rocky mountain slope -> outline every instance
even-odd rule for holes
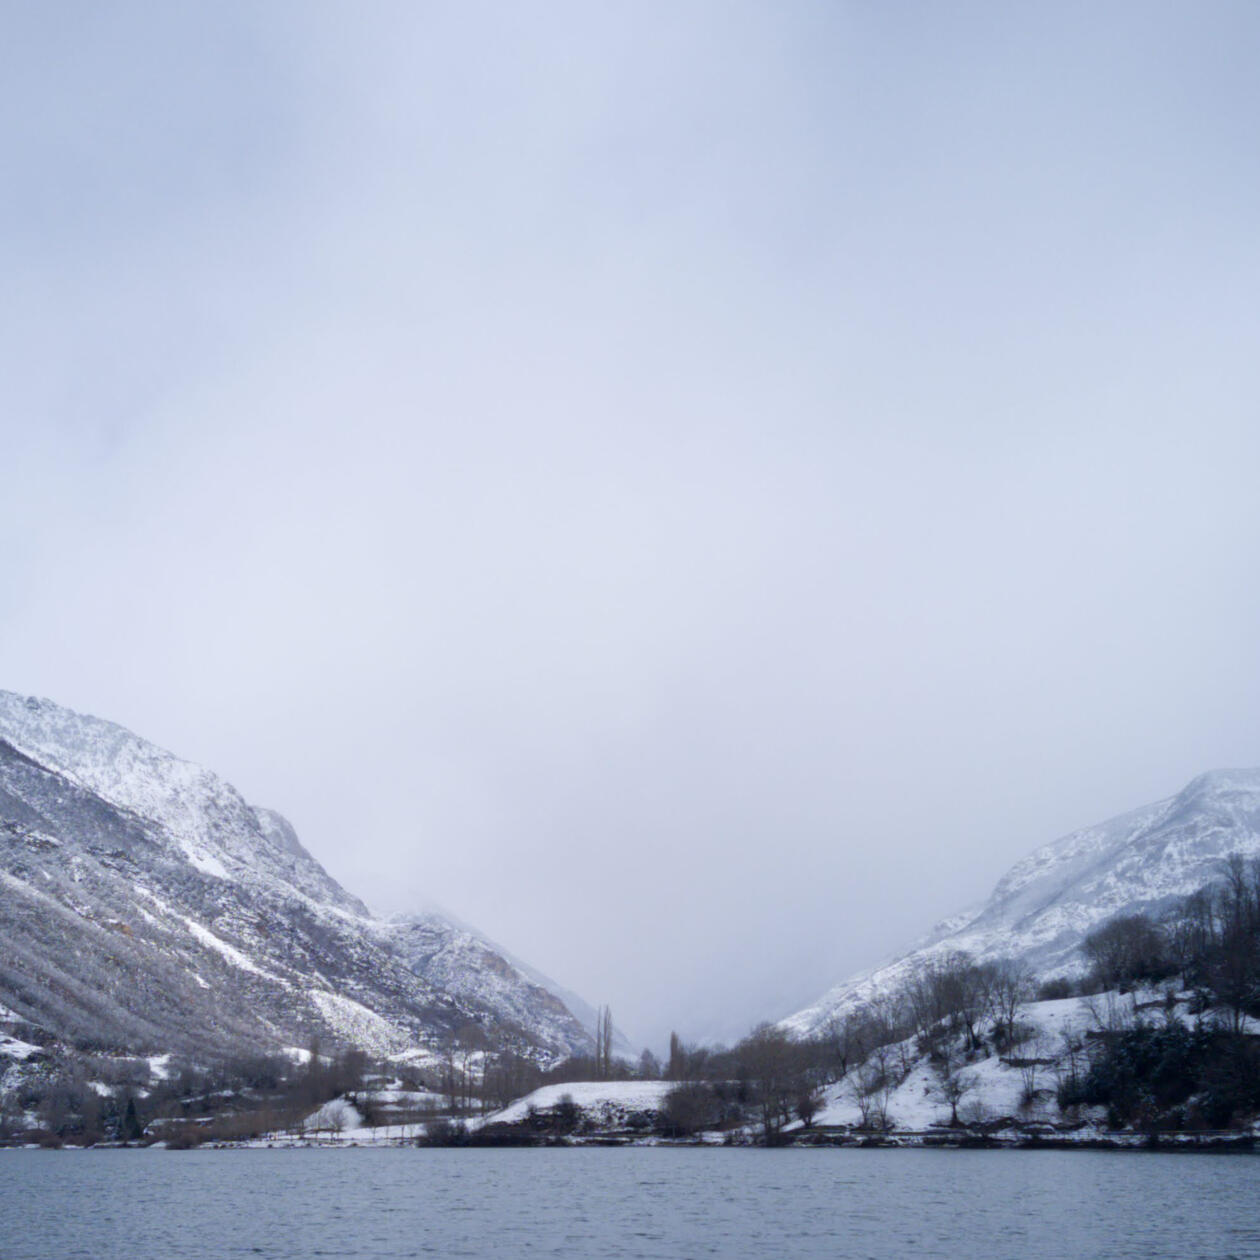
[[[116,725],[69,711],[50,702],[0,691],[0,1002],[30,1030],[83,1048],[207,1057],[321,1043],[361,1047],[375,1054],[424,1053],[470,1023],[546,1062],[591,1049],[591,1036],[557,995],[484,943],[469,947],[464,929],[433,915],[410,927],[376,919],[312,859],[282,816],[250,805],[213,772],[175,757]]]
[[[455,994],[474,986],[485,1000],[494,1000],[504,1020],[525,1019],[527,1008],[535,1019],[544,1019],[548,1008],[576,1018],[585,1030],[595,1030],[600,1013],[580,996],[509,952],[488,936],[436,906],[390,920],[388,926],[395,943],[413,969]],[[633,1063],[640,1054],[624,1031],[613,1024],[613,1055]]]
[[[482,934],[432,910],[393,919],[382,925],[383,934],[410,969],[457,1000],[480,1004],[493,1010],[500,1029],[530,1030],[550,1041],[562,1042],[577,1016],[557,992],[557,986],[489,942]],[[581,1019],[584,1026],[593,1026],[594,1014],[590,1020]]]
[[[1176,795],[1049,843],[1015,865],[999,882],[986,903],[945,921],[902,957],[836,986],[811,1006],[782,1022],[784,1027],[801,1034],[814,1033],[830,1019],[878,993],[896,988],[919,961],[959,949],[979,960],[1018,956],[1039,977],[1079,974],[1085,967],[1079,947],[1087,933],[1118,914],[1157,911],[1217,878],[1227,854],[1260,854],[1260,769],[1216,771],[1198,776]]]

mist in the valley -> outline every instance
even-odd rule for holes
[[[1260,761],[1260,167],[1255,156],[1260,10],[1244,5],[306,4],[10,8],[0,55],[3,273],[0,340],[0,684],[124,723],[285,813],[329,872],[383,913],[439,904],[613,1014],[637,1041],[737,1036],[758,1020],[784,1015],[986,893],[1010,863],[1056,835],[1175,791],[1199,770]]]

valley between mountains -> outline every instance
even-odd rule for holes
[[[0,691],[0,1141],[41,1144],[253,1142],[858,1141],[1101,1139],[1100,1134],[1213,1134],[1251,1141],[1260,1104],[1260,770],[1203,773],[1174,796],[1050,843],[1015,864],[983,904],[943,922],[903,955],[835,987],[778,1025],[762,1025],[734,1048],[692,1045],[676,1034],[666,1055],[631,1047],[609,1018],[473,929],[433,910],[382,920],[322,870],[282,815],[249,803],[213,772],[172,755],[119,726],[40,699]]]

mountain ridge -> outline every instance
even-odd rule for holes
[[[169,1051],[210,1056],[304,1044],[315,1038],[383,1054],[431,1054],[470,1023],[545,1063],[589,1050],[591,1036],[559,998],[506,960],[484,949],[455,986],[449,969],[440,976],[399,948],[396,930],[335,881],[304,848],[291,824],[274,810],[253,806],[214,772],[167,752],[117,724],[67,709],[45,700],[0,690],[0,935],[7,947],[0,959],[0,1003],[57,1039],[132,1052]],[[433,921],[430,936],[455,941],[462,929]]]
[[[1086,967],[1079,948],[1086,934],[1116,915],[1157,911],[1215,879],[1223,859],[1231,853],[1260,854],[1260,768],[1204,771],[1171,796],[1053,839],[1017,861],[998,880],[989,898],[942,920],[903,953],[832,987],[812,1004],[781,1020],[780,1026],[804,1036],[817,1032],[832,1018],[895,988],[919,962],[957,949],[981,960],[1010,956],[1021,959],[1038,978],[1080,975]]]

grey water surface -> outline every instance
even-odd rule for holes
[[[1252,1155],[1028,1151],[581,1149],[470,1150],[0,1151],[0,1256],[1,1260],[246,1258],[454,1256],[689,1257],[819,1256],[888,1258],[1129,1257],[1260,1257],[1260,1159]]]

